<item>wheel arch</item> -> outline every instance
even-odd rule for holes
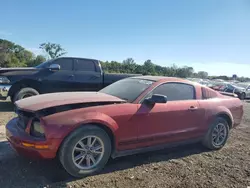
[[[96,123],[95,122],[91,123],[91,124],[96,126],[102,129],[107,133],[110,138],[112,146],[112,153],[116,150],[116,146],[115,142],[116,144],[116,139],[113,131],[107,126],[101,123]]]
[[[230,129],[233,127],[233,119],[232,115],[231,115],[226,112],[221,112],[217,114],[216,117],[220,117],[226,120],[228,124]]]
[[[30,87],[36,90],[40,93],[41,93],[40,86],[39,88],[40,83],[38,81],[29,79],[25,79],[20,81],[19,81],[13,84],[10,89],[8,93],[8,96],[12,97],[13,95],[21,89],[26,87]]]
[[[116,147],[116,140],[114,132],[114,130],[110,128],[111,127],[107,125],[107,124],[96,121],[91,121],[93,122],[84,122],[80,124],[66,134],[63,138],[57,150],[56,155],[57,157],[63,144],[65,140],[69,137],[71,133],[84,126],[95,126],[105,131],[108,135],[111,141],[111,145],[112,149],[111,154],[111,156],[114,151],[115,153]]]

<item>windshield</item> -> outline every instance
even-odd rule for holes
[[[108,94],[125,100],[128,102],[132,102],[144,91],[151,86],[154,82],[155,81],[151,81],[140,79],[126,78],[128,79],[123,79],[116,82],[106,87],[99,91],[100,92]]]
[[[51,60],[47,60],[49,61],[46,61],[34,67],[37,68],[48,68],[49,64],[50,61],[51,63]]]

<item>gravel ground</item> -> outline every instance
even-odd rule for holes
[[[237,187],[247,188],[250,184],[250,103],[244,102],[245,115],[241,125],[232,131],[228,142],[224,148],[218,151],[206,151],[200,144],[196,144],[165,150],[115,159],[110,161],[104,170],[97,175],[81,179],[73,179],[65,172],[57,161],[33,161],[20,157],[13,151],[5,140],[4,135],[4,126],[9,119],[15,115],[12,111],[13,107],[9,102],[0,101],[0,131],[0,188],[19,187],[31,188],[40,187],[67,187],[74,188],[87,187],[92,188],[96,187],[107,188],[119,187],[123,188],[131,187],[135,188],[140,187],[157,187],[161,188],[166,187],[179,187],[181,188],[188,187],[192,188],[197,187],[207,187],[211,188],[216,187]]]

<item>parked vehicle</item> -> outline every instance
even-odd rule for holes
[[[66,92],[40,95],[16,101],[16,112],[19,116],[9,121],[6,127],[6,137],[16,151],[22,155],[47,159],[58,157],[63,166],[70,175],[77,177],[82,177],[96,172],[103,168],[110,157],[114,158],[178,145],[194,142],[202,142],[205,147],[214,150],[218,150],[224,146],[228,138],[230,130],[241,123],[243,112],[243,106],[241,101],[237,98],[225,96],[205,86],[181,79],[149,76],[143,76],[123,79],[112,84],[97,92]]]
[[[4,100],[9,96],[13,102],[28,97],[40,94],[55,92],[74,91],[97,91],[110,84],[121,79],[128,77],[135,76],[135,74],[108,74],[103,72],[100,62],[98,60],[82,58],[68,57],[62,57],[50,60],[43,63],[35,67],[23,68],[0,68],[0,99]]]
[[[208,86],[210,84],[210,80],[206,79],[196,78],[186,78],[187,80],[195,82],[205,86]]]
[[[215,90],[220,92],[227,93],[235,94],[242,100],[246,99],[244,98],[249,98],[250,96],[250,88],[248,84],[243,84],[237,83],[239,84],[234,84],[226,82],[221,82],[223,83],[217,83],[209,87]]]
[[[240,83],[236,83],[235,85],[238,89],[239,87],[242,92],[242,97],[243,99],[248,98],[250,98],[250,83],[246,82],[238,82]]]

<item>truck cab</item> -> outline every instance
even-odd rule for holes
[[[102,69],[101,64],[99,60],[83,58],[73,57],[62,57],[46,61],[35,67],[15,68],[4,68],[0,69],[0,98],[3,99],[10,97],[12,102],[28,97],[35,95],[47,93],[57,92],[76,91],[98,91],[104,87],[118,80],[135,75],[131,74],[105,74]]]

